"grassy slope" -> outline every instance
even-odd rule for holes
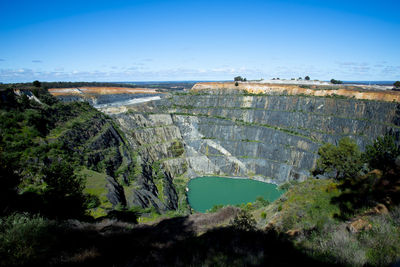
[[[98,197],[100,201],[99,207],[90,210],[90,215],[96,218],[107,215],[106,211],[112,208],[112,204],[109,201],[107,197],[106,182],[107,184],[106,178],[107,174],[96,172],[85,168],[79,173],[86,177],[86,185],[84,191],[86,193],[94,195]]]
[[[333,203],[332,199],[339,195],[338,183],[331,180],[320,180],[310,179],[293,187],[279,199],[267,207],[261,210],[267,214],[265,219],[259,219],[263,224],[268,223],[267,228],[289,235],[293,243],[300,250],[304,251],[313,258],[331,263],[360,266],[365,265],[387,265],[400,259],[400,207],[394,207],[390,213],[364,215],[366,211],[358,210],[351,221],[344,221],[335,216],[341,213],[338,205]],[[365,229],[354,232],[349,230],[350,223],[357,220],[362,220],[366,225]]]

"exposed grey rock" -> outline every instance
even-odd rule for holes
[[[185,154],[179,162],[186,161],[186,175],[190,177],[215,174],[233,176],[252,176],[279,184],[291,180],[304,180],[310,175],[309,170],[315,166],[319,146],[324,142],[336,143],[344,136],[348,136],[355,140],[362,149],[378,136],[391,132],[399,137],[400,106],[396,103],[347,99],[280,95],[246,96],[234,91],[230,94],[214,91],[210,94],[189,95],[173,95],[160,100],[138,106],[128,113],[115,115],[120,124],[130,133],[132,139],[142,150],[151,161],[163,160],[163,166],[172,176],[181,174],[177,169],[176,161],[172,161],[167,144],[177,139],[184,144]]]
[[[114,206],[118,204],[126,205],[126,202],[123,188],[113,177],[109,176],[107,176],[107,182],[106,187],[108,191],[107,196],[107,197],[112,204]]]

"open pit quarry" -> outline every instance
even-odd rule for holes
[[[241,83],[237,86],[233,83],[225,83],[197,83],[191,90],[161,95],[160,99],[139,104],[114,107],[107,107],[99,109],[111,116],[126,137],[126,147],[138,155],[134,160],[128,153],[120,154],[121,162],[142,166],[142,175],[137,176],[133,186],[122,186],[125,192],[119,194],[119,199],[130,205],[139,205],[143,207],[156,206],[161,210],[176,209],[186,201],[184,191],[190,178],[210,175],[248,178],[276,184],[280,184],[293,180],[303,181],[310,176],[310,170],[314,168],[318,157],[318,148],[325,142],[336,144],[340,139],[347,136],[353,139],[363,149],[376,138],[390,132],[399,140],[400,136],[400,92],[341,87],[288,85],[252,83]],[[164,174],[161,182],[153,178],[151,168],[155,164],[159,164]]]

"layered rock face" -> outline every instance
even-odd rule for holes
[[[345,136],[352,137],[362,149],[378,136],[391,132],[399,139],[400,123],[400,104],[393,102],[375,101],[341,97],[336,95],[319,97],[305,94],[289,94],[283,91],[254,93],[250,90],[201,87],[197,85],[190,92],[170,95],[161,100],[131,107],[128,112],[111,115],[117,120],[132,146],[139,151],[143,162],[159,162],[169,180],[179,176],[190,178],[205,175],[219,175],[248,177],[278,184],[291,180],[305,180],[309,175],[309,170],[315,166],[319,146],[325,142],[335,143]]]
[[[119,103],[119,105],[128,104],[130,100],[142,98],[147,98],[157,96],[161,94],[154,89],[144,88],[135,88],[113,87],[81,87],[77,88],[52,88],[48,90],[52,95],[65,102],[78,101],[85,101],[89,103],[94,106],[105,106],[114,104]]]

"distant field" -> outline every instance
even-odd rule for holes
[[[57,96],[69,95],[92,94],[98,94],[102,95],[113,94],[158,94],[161,92],[157,92],[156,89],[142,88],[136,88],[114,87],[78,87],[76,88],[52,88],[48,90],[52,95]]]

